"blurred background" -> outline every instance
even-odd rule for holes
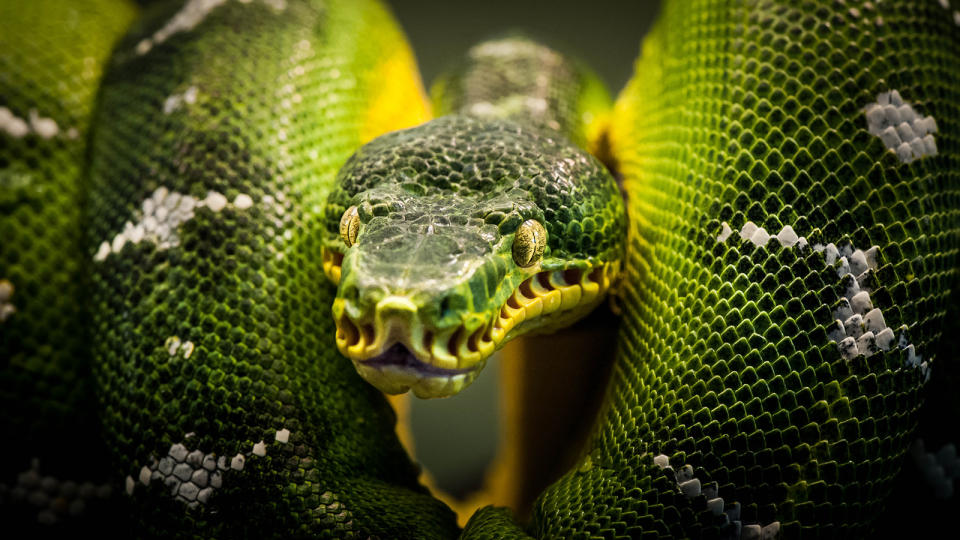
[[[426,86],[474,44],[503,32],[520,31],[581,60],[594,69],[605,82],[614,98],[631,75],[642,37],[649,28],[659,9],[659,0],[612,1],[602,0],[587,2],[571,0],[534,1],[524,0],[486,0],[475,2],[452,2],[448,0],[388,0],[410,40]],[[410,399],[410,415],[417,460],[433,478],[437,486],[452,495],[462,497],[481,487],[486,469],[495,456],[502,427],[498,423],[502,398],[501,359],[499,353],[491,359],[475,383],[453,398],[434,400]]]
[[[589,2],[574,0],[485,0],[473,2],[433,0],[387,0],[410,39],[425,81],[427,85],[452,62],[473,44],[505,31],[519,30],[586,62],[605,80],[614,95],[628,80],[643,37],[659,9],[660,0],[596,0]]]

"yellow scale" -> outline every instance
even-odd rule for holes
[[[334,303],[334,312],[340,314],[337,322],[336,343],[342,353],[361,360],[373,357],[384,352],[399,337],[420,357],[432,365],[447,369],[463,369],[475,366],[488,357],[503,343],[519,334],[512,330],[546,332],[567,325],[595,307],[600,302],[619,274],[619,261],[584,271],[545,271],[534,274],[521,283],[495,314],[492,321],[480,314],[466,318],[461,326],[450,328],[436,335],[422,325],[416,315],[416,307],[401,297],[397,297],[398,310],[410,313],[402,328],[391,328],[386,325],[397,323],[378,317],[373,323],[357,324],[345,314],[345,300],[337,298]],[[323,264],[325,272],[330,278],[339,280],[343,256],[331,250],[323,249]],[[520,326],[525,322],[536,324],[534,328],[529,325]]]

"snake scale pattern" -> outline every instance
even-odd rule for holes
[[[960,7],[947,0],[667,1],[641,49],[634,76],[609,111],[594,76],[552,60],[528,67],[551,70],[556,84],[536,106],[555,115],[511,125],[531,104],[521,99],[504,119],[481,119],[486,89],[459,72],[435,85],[436,113],[476,112],[440,118],[416,128],[431,117],[409,47],[388,10],[375,0],[178,0],[151,2],[44,0],[0,3],[0,424],[5,435],[0,470],[0,517],[14,537],[79,535],[157,538],[798,538],[920,534],[958,510],[955,480],[960,474],[955,337],[960,329]],[[615,361],[604,405],[580,463],[539,495],[530,522],[519,525],[505,508],[483,507],[460,530],[455,514],[418,482],[419,471],[394,436],[395,415],[382,393],[359,377],[365,361],[427,356],[445,370],[473,369],[526,318],[564,309],[612,287],[621,313]],[[479,233],[455,233],[494,244],[482,274],[436,310],[427,327],[450,335],[379,328],[349,302],[367,282],[360,270],[383,271],[370,240],[410,253],[388,216],[441,215],[454,216],[427,225],[478,227]],[[592,188],[569,199],[531,174],[553,160]],[[371,381],[387,389],[442,396],[470,383],[467,377],[443,387],[387,378]],[[617,172],[625,207],[605,170],[572,143],[596,152]],[[437,186],[481,198],[463,207],[437,199]],[[483,190],[507,184],[526,189],[512,205]],[[370,348],[382,330],[406,346],[393,352]],[[463,327],[444,325],[489,303],[504,316],[462,317]],[[399,166],[403,181],[378,188],[374,179]],[[484,162],[456,152],[457,139],[482,149]],[[429,278],[437,290],[457,290],[442,273]],[[414,257],[402,263],[428,273],[429,260]],[[382,309],[399,317],[410,307],[393,302]],[[365,182],[379,191],[344,190]]]

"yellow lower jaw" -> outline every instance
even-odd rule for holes
[[[397,318],[375,317],[374,322],[357,324],[346,313],[345,299],[335,299],[333,310],[337,326],[336,341],[339,351],[360,366],[366,361],[383,353],[397,342],[402,343],[422,362],[444,369],[470,369],[479,366],[503,344],[514,337],[530,331],[548,331],[571,323],[594,308],[602,299],[619,273],[619,263],[612,263],[586,271],[574,270],[541,272],[528,277],[513,293],[494,316],[485,320],[478,317],[467,320],[462,326],[439,331],[425,328],[415,314],[416,308],[410,305],[406,316]],[[382,389],[389,387],[378,375],[379,384],[364,376]],[[396,303],[410,302],[398,297]],[[367,366],[366,371],[376,370]]]
[[[565,271],[541,272],[525,280],[501,308],[491,330],[493,341],[498,344],[517,335],[531,330],[548,331],[570,323],[591,310],[600,302],[619,274],[619,261],[602,266],[595,267],[589,271]]]
[[[363,378],[383,392],[389,394],[400,394],[412,390],[417,397],[424,399],[446,397],[454,395],[470,384],[476,378],[483,365],[478,365],[476,369],[466,373],[456,375],[423,377],[401,368],[385,367],[373,367],[365,365],[361,362],[354,362],[358,372]]]

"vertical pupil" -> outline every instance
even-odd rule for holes
[[[358,212],[356,206],[352,206],[346,210],[341,219],[340,224],[340,233],[343,240],[347,247],[351,247],[354,243],[358,234],[360,224]]]
[[[517,230],[513,251],[514,259],[517,264],[522,267],[526,267],[535,263],[540,253],[542,253],[542,246],[544,242],[542,227],[539,223],[531,220],[523,223]]]

